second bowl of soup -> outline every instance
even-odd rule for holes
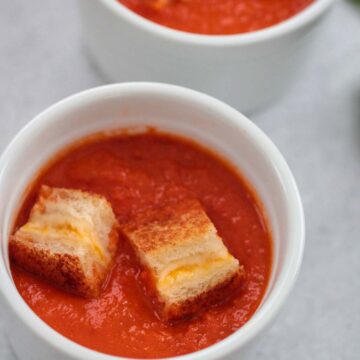
[[[242,111],[255,110],[272,102],[286,92],[295,78],[300,73],[304,63],[311,54],[312,44],[318,24],[332,4],[333,0],[272,1],[262,0],[256,2],[245,0],[208,1],[204,0],[189,1],[175,0],[102,0],[96,1],[78,0],[84,35],[91,54],[104,74],[113,81],[153,81],[173,83],[205,92],[229,103]]]

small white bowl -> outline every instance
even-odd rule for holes
[[[217,36],[193,34],[175,30],[154,23],[134,13],[116,0],[78,0],[83,27],[83,32],[91,54],[105,75],[113,81],[153,81],[171,83],[192,88],[215,96],[242,111],[250,111],[269,104],[288,90],[292,81],[299,72],[311,49],[315,26],[330,7],[334,0],[316,0],[310,6],[293,17],[277,25],[256,32],[234,35]]]
[[[125,83],[92,89],[70,97],[49,108],[34,119],[18,134],[5,151],[0,160],[0,228],[1,232],[0,275],[0,293],[2,316],[7,322],[6,330],[13,348],[19,359],[28,360],[65,360],[76,359],[99,360],[114,360],[119,358],[96,352],[70,341],[49,327],[32,312],[17,291],[10,274],[8,254],[8,239],[25,190],[40,168],[57,152],[74,141],[91,133],[122,128],[131,128],[137,131],[144,129],[144,125],[150,125],[167,132],[186,136],[216,151],[235,165],[255,189],[263,203],[272,232],[274,244],[274,255],[271,279],[262,303],[254,315],[243,327],[219,343],[198,352],[175,358],[171,360],[214,360],[232,354],[236,357],[245,351],[245,347],[270,323],[284,302],[294,284],[301,263],[304,244],[304,218],[301,200],[293,177],[283,157],[269,138],[250,121],[231,107],[209,96],[182,87],[152,83]]]

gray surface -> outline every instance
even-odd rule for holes
[[[360,10],[345,2],[340,2],[322,26],[314,52],[300,80],[284,100],[263,112],[251,117],[273,139],[287,159],[297,179],[305,206],[307,225],[307,245],[302,271],[293,293],[276,322],[255,346],[254,350],[246,359],[360,359],[360,353],[360,180]],[[90,63],[83,48],[74,1],[49,0],[0,0],[0,151],[29,119],[51,104],[75,92],[105,83]],[[0,359],[13,360],[14,356],[9,349],[0,318]]]

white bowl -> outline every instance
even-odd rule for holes
[[[137,131],[144,129],[144,125],[149,125],[168,132],[182,135],[193,139],[216,151],[233,163],[255,188],[263,203],[272,232],[274,244],[274,257],[270,283],[261,305],[252,318],[241,328],[232,335],[217,344],[198,352],[175,358],[179,360],[207,360],[218,359],[231,354],[236,357],[245,350],[245,346],[253,339],[271,322],[283,303],[294,283],[301,264],[304,244],[304,215],[297,187],[290,171],[283,157],[267,136],[250,121],[231,107],[209,96],[182,87],[152,83],[126,83],[92,89],[70,97],[49,108],[34,119],[18,134],[5,151],[0,160],[0,226],[1,232],[0,283],[3,317],[7,323],[6,330],[13,348],[20,360],[67,360],[72,359],[109,360],[118,358],[96,352],[72,342],[53,330],[36,316],[19,295],[13,282],[9,268],[8,249],[8,239],[25,190],[35,175],[51,156],[68,144],[91,133],[129,127]]]
[[[330,7],[334,0],[317,0],[305,10],[278,25],[254,32],[236,35],[214,36],[192,34],[171,29],[152,22],[136,14],[115,0],[78,0],[83,27],[83,32],[91,54],[105,75],[113,81],[153,81],[171,83],[203,91],[220,99],[243,111],[251,111],[270,103],[288,90],[292,81],[299,72],[311,49],[315,26]]]

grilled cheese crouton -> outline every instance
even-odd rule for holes
[[[142,265],[151,275],[161,308],[160,315],[165,320],[175,320],[195,312],[204,306],[212,304],[220,294],[219,290],[237,282],[243,274],[243,270],[238,261],[229,252],[218,235],[215,227],[202,208],[198,201],[187,199],[174,206],[146,213],[126,225],[122,229],[132,246]]]
[[[117,221],[110,204],[102,196],[88,193],[84,191],[41,186],[39,197],[32,209],[27,223],[17,230],[10,240],[10,255],[15,262],[26,270],[42,277],[62,288],[73,293],[86,297],[97,297],[116,251],[118,238],[117,232],[118,228]]]

